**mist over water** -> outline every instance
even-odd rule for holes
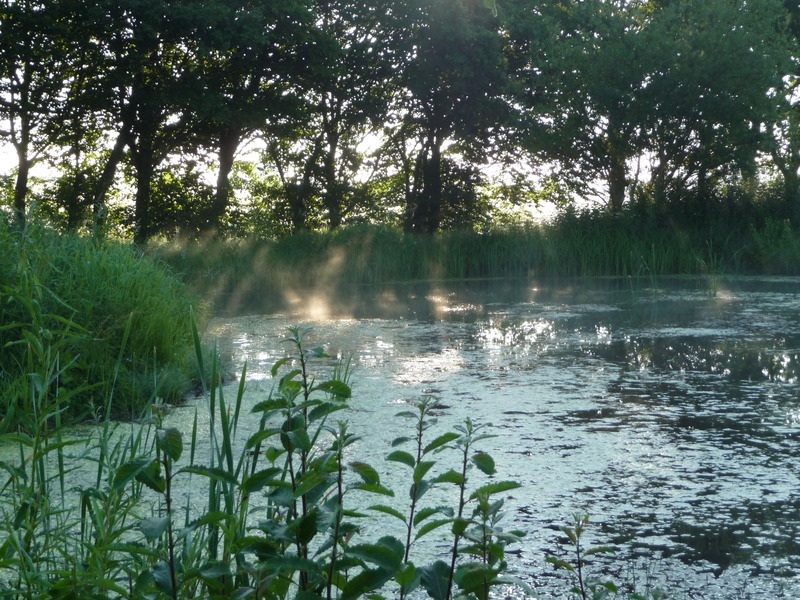
[[[647,578],[676,598],[799,598],[800,456],[800,319],[800,279],[753,278],[715,281],[681,279],[672,281],[586,280],[538,286],[526,281],[490,281],[353,287],[330,294],[297,294],[291,303],[271,298],[253,314],[217,318],[208,333],[239,370],[248,361],[247,405],[253,405],[270,392],[270,367],[289,350],[279,343],[288,325],[305,324],[316,326],[313,343],[323,343],[331,354],[353,358],[353,409],[344,414],[351,431],[365,436],[353,449],[356,457],[375,466],[402,501],[407,485],[383,461],[393,437],[409,433],[408,425],[394,416],[410,402],[428,395],[441,402],[438,425],[444,430],[469,418],[492,426],[493,437],[480,446],[497,460],[498,479],[516,479],[523,487],[508,494],[506,528],[527,530],[525,543],[508,557],[513,571],[535,588],[537,598],[564,598],[569,586],[543,562],[547,553],[567,557],[568,549],[560,547],[558,526],[568,523],[575,510],[591,515],[587,544],[616,544],[620,551],[590,568],[624,583],[636,578],[641,590]]]

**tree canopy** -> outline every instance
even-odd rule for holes
[[[513,198],[547,197],[550,189],[568,190],[570,198],[597,199],[614,212],[637,197],[665,207],[690,194],[706,198],[724,186],[775,183],[792,218],[800,218],[800,48],[800,15],[796,3],[785,0],[507,0],[271,0],[0,0],[0,141],[15,157],[13,169],[4,175],[3,201],[12,217],[21,220],[33,201],[68,228],[117,226],[142,241],[155,234],[254,231],[270,236],[305,229],[334,229],[348,223],[380,222],[423,233],[484,224],[491,219],[498,178]],[[503,165],[513,165],[517,177],[504,176]]]

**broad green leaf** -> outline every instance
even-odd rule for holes
[[[409,491],[409,497],[412,499],[416,499],[418,500],[424,496],[431,487],[431,481],[423,480],[418,483],[414,483],[410,486]]]
[[[358,544],[347,549],[347,554],[392,572],[392,575],[400,567],[403,560],[404,552],[404,544],[392,536],[387,536],[380,538],[376,544]]]
[[[410,453],[400,450],[396,450],[387,455],[386,460],[390,461],[399,462],[407,465],[412,468],[416,467],[415,466],[415,459]]]
[[[268,439],[280,433],[279,429],[264,429],[257,432],[250,437],[245,445],[245,449],[249,450],[255,448],[261,444]]]
[[[268,491],[266,495],[271,501],[280,506],[289,507],[293,506],[296,499],[290,483],[286,482],[279,486],[277,485]]]
[[[158,429],[157,436],[157,442],[159,447],[164,453],[168,457],[173,461],[178,461],[183,451],[183,446],[181,434],[179,430],[175,428]]]
[[[488,497],[494,494],[516,489],[521,487],[519,483],[510,481],[504,481],[502,482],[492,483],[477,489],[471,494],[470,499],[476,499],[480,497]]]
[[[393,578],[394,573],[384,569],[368,569],[349,579],[341,591],[340,600],[354,600],[363,596],[372,591],[383,587],[389,581]]]
[[[413,563],[409,562],[404,564],[401,570],[395,577],[395,581],[399,584],[405,595],[407,595],[419,586],[420,582],[420,574]]]
[[[326,488],[332,485],[333,481],[328,478],[325,474],[318,471],[309,471],[302,476],[296,483],[296,487],[294,493],[296,498],[298,498],[309,493],[310,491],[319,486],[327,483]]]
[[[348,466],[356,472],[363,480],[367,484],[380,484],[380,476],[374,468],[363,462],[356,461],[349,463]]]
[[[420,538],[424,536],[431,531],[439,528],[452,522],[452,519],[448,518],[449,519],[442,519],[428,522],[422,527],[418,531],[415,537],[415,540]]]
[[[454,470],[450,470],[436,477],[432,481],[432,483],[452,483],[458,485],[463,485],[466,480],[462,474]]]
[[[319,524],[318,520],[319,512],[316,506],[304,516],[294,520],[289,525],[290,529],[295,532],[298,543],[304,545],[310,543],[313,538],[319,533]]]
[[[286,357],[281,359],[280,359],[272,366],[271,371],[271,376],[274,377],[276,376],[279,370],[283,365],[292,360],[292,357]]]
[[[299,383],[294,381],[294,378],[300,375],[302,375],[302,371],[298,369],[294,369],[282,377],[279,382],[279,388],[284,388],[290,386],[294,383],[294,384],[299,385]]]
[[[472,456],[472,462],[484,473],[488,475],[492,475],[496,473],[495,467],[495,463],[493,459],[490,455],[483,452],[479,452]]]
[[[309,418],[309,422],[316,422],[325,418],[336,412],[347,409],[347,405],[345,403],[336,401],[324,401],[318,403],[318,405],[311,409],[308,414]]]
[[[391,443],[391,447],[395,447],[396,446],[401,445],[411,440],[411,438],[402,436],[394,439]]]
[[[289,451],[299,450],[303,452],[307,452],[311,450],[313,444],[310,439],[307,431],[303,427],[292,431],[286,432],[281,435],[281,440],[285,449]]]
[[[136,478],[137,474],[154,462],[152,459],[144,458],[126,463],[117,468],[114,475],[112,487],[115,491],[119,491]]]
[[[427,454],[432,451],[442,447],[452,441],[459,438],[459,434],[454,432],[450,432],[442,435],[438,437],[431,442],[425,447],[423,451],[423,455]]]
[[[142,519],[138,525],[140,530],[148,541],[154,541],[160,538],[168,528],[170,520],[170,517],[159,517],[161,518]]]
[[[415,516],[413,522],[414,526],[416,526],[423,521],[433,515],[441,512],[441,507],[427,507],[418,511]]]
[[[450,569],[447,564],[440,560],[432,564],[418,569],[420,572],[422,585],[433,600],[445,600],[448,596],[448,591],[450,575]]]
[[[459,566],[454,574],[454,582],[462,591],[466,595],[470,596],[474,595],[479,600],[488,600],[488,588],[493,583],[498,571],[483,563],[474,562]]]
[[[292,572],[301,571],[316,574],[320,573],[320,566],[313,560],[305,558],[301,558],[293,554],[282,554],[284,555],[275,556],[256,564],[255,568],[260,571],[264,571],[268,573],[270,570],[276,573],[284,572],[288,571]]]
[[[452,529],[451,530],[454,535],[460,537],[462,536],[472,522],[469,520],[462,517],[456,517],[453,521]]]
[[[276,460],[285,454],[285,450],[275,447],[269,447],[264,453],[265,457],[270,464],[274,464]]]
[[[323,347],[319,346],[308,350],[308,354],[316,358],[331,358],[326,352]]]
[[[397,518],[404,523],[407,524],[407,521],[405,516],[397,510],[391,507],[383,505],[372,505],[368,509],[384,513],[393,516]]]
[[[268,412],[287,409],[290,405],[286,399],[282,397],[275,397],[258,403],[252,408],[251,412]]]
[[[153,580],[158,590],[169,597],[173,597],[173,583],[168,563],[161,561],[153,566],[152,573]]]
[[[200,575],[203,579],[210,580],[217,579],[222,577],[231,576],[230,564],[217,561],[208,561],[207,563],[200,567],[199,571]]]
[[[250,587],[240,587],[233,591],[231,596],[231,600],[245,600],[251,596],[255,595],[255,590]]]
[[[135,476],[136,480],[154,491],[163,494],[166,490],[166,481],[162,475],[160,465],[157,461],[153,460],[142,469],[137,472]]]
[[[343,382],[336,380],[330,380],[321,383],[310,390],[313,391],[321,391],[332,395],[338,398],[342,398],[344,399],[351,398],[352,394],[350,387]]]
[[[422,461],[415,466],[413,477],[413,482],[418,485],[423,479],[430,469],[435,465],[435,461]]]
[[[275,476],[282,473],[282,469],[276,467],[272,467],[257,472],[245,478],[241,486],[243,493],[250,494],[260,490],[274,480]]]

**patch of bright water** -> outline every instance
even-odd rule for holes
[[[533,587],[538,598],[564,598],[566,585],[544,562],[546,554],[568,555],[558,543],[559,529],[576,510],[592,515],[588,544],[615,543],[621,551],[594,568],[623,582],[653,583],[675,598],[800,598],[800,541],[800,477],[800,400],[797,383],[800,372],[800,279],[716,281],[714,294],[702,283],[684,280],[658,290],[642,290],[626,282],[582,282],[539,289],[523,282],[361,288],[350,293],[351,306],[331,304],[330,318],[309,323],[301,315],[243,316],[215,320],[210,332],[238,366],[248,361],[247,404],[263,399],[271,387],[269,368],[287,351],[279,342],[289,324],[314,324],[315,339],[335,355],[353,356],[353,398],[348,416],[351,431],[365,436],[352,450],[359,459],[374,465],[403,499],[403,484],[383,461],[393,437],[408,433],[408,425],[393,417],[411,401],[428,395],[441,402],[440,427],[447,428],[468,418],[492,426],[493,437],[481,447],[496,459],[499,478],[516,480],[523,486],[507,496],[507,527],[527,530],[526,542],[510,556],[511,569]]]

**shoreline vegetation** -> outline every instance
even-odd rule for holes
[[[431,235],[419,235],[384,226],[361,225],[341,228],[330,232],[307,231],[276,240],[253,237],[182,239],[155,238],[144,249],[149,256],[169,264],[185,282],[217,309],[231,314],[257,304],[271,291],[287,289],[323,291],[343,285],[504,278],[527,278],[538,281],[599,276],[653,279],[661,276],[800,275],[800,234],[788,218],[770,217],[755,218],[728,218],[692,227],[678,227],[671,219],[637,215],[634,210],[618,214],[594,211],[580,212],[566,211],[553,221],[484,231],[452,231]]]
[[[274,388],[256,408],[262,414],[261,429],[238,450],[234,443],[247,373],[243,368],[237,397],[231,401],[222,391],[223,370],[216,353],[200,344],[202,324],[225,294],[236,293],[242,304],[274,289],[292,289],[302,297],[304,288],[417,280],[498,277],[548,278],[604,275],[651,279],[664,275],[800,274],[800,239],[788,219],[734,220],[736,227],[683,228],[630,214],[565,212],[552,223],[504,230],[419,236],[386,227],[357,226],[326,233],[306,232],[276,241],[236,239],[155,240],[142,249],[124,241],[60,233],[30,218],[22,231],[0,221],[0,369],[4,414],[0,424],[0,440],[18,446],[17,459],[0,462],[7,476],[0,501],[0,591],[4,597],[64,596],[154,598],[316,598],[404,597],[421,589],[436,600],[458,597],[486,600],[495,586],[524,584],[509,577],[504,550],[523,541],[523,532],[502,529],[502,493],[518,485],[510,480],[473,484],[473,478],[494,475],[494,461],[472,445],[488,435],[467,422],[433,438],[432,405],[422,399],[402,415],[409,418],[410,437],[396,438],[385,460],[409,474],[411,505],[399,508],[371,465],[342,460],[357,434],[333,425],[350,394],[348,365],[332,363],[321,347],[308,347],[306,329],[289,331],[290,354],[273,367]],[[609,547],[583,548],[580,537],[589,520],[576,514],[574,526],[562,528],[574,559],[550,557],[553,566],[574,575],[573,597],[668,598],[661,590],[625,588],[607,580],[587,578],[588,555],[613,551]],[[194,455],[199,434],[196,416],[192,432],[181,432],[163,423],[170,406],[193,388],[202,392],[211,423],[211,453],[207,463]],[[361,539],[357,533],[362,515],[343,501],[352,492],[378,498],[368,512],[404,525],[403,538]],[[428,535],[450,535],[450,551],[429,566],[413,564],[412,540]],[[430,507],[418,502],[434,486],[455,486],[461,500],[453,507]],[[94,485],[74,490],[68,475],[87,461],[97,466]],[[460,470],[437,472],[433,453],[447,448],[462,458]],[[198,496],[178,507],[174,485],[193,478],[200,482]],[[64,425],[88,420],[100,425],[90,436],[70,439]],[[267,516],[252,530],[250,499],[255,493],[267,503]],[[315,380],[317,363],[334,370],[330,379]]]
[[[12,430],[29,402],[31,348],[57,353],[60,362],[55,373],[42,373],[42,378],[80,398],[65,414],[71,418],[100,420],[111,387],[116,395],[114,416],[136,416],[155,398],[173,404],[198,386],[189,323],[192,317],[202,326],[213,312],[233,314],[272,307],[264,298],[293,295],[296,307],[313,294],[333,296],[352,286],[384,283],[509,278],[544,282],[567,278],[609,276],[653,281],[662,276],[800,275],[800,235],[792,221],[773,207],[730,202],[691,220],[687,209],[663,214],[633,206],[619,213],[564,210],[553,221],[492,228],[482,231],[451,231],[430,235],[412,234],[390,226],[354,225],[330,231],[306,231],[277,239],[246,237],[155,238],[139,247],[125,240],[60,232],[33,214],[23,230],[0,220],[0,382],[4,387],[6,418],[0,422],[0,430]],[[50,349],[31,341],[45,335]]]
[[[192,347],[191,318],[204,322],[208,312],[206,304],[164,264],[151,260],[131,245],[118,240],[100,242],[74,234],[63,234],[30,221],[23,232],[0,223],[0,383],[4,418],[0,422],[0,433],[36,429],[35,416],[46,409],[38,404],[58,398],[59,406],[48,406],[62,422],[138,417],[156,397],[168,403],[180,402],[196,385],[196,361]]]

